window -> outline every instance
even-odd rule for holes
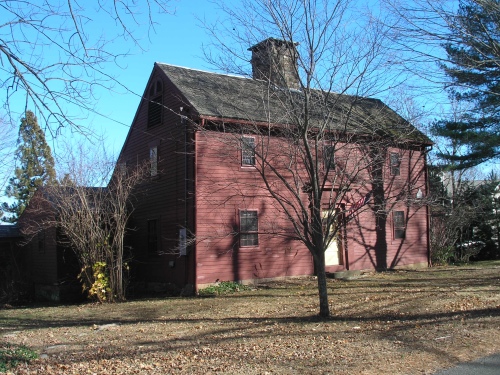
[[[255,166],[255,139],[252,137],[242,137],[242,166]]]
[[[162,94],[151,99],[150,100],[148,104],[148,122],[147,124],[148,128],[156,125],[160,123],[161,123],[162,117]]]
[[[157,80],[157,81],[151,84],[149,91],[149,96],[152,97],[156,94],[158,94],[162,92],[162,82],[159,80]]]
[[[335,168],[335,147],[332,145],[325,145],[324,148],[324,157],[323,155],[325,169],[330,169],[334,170]]]
[[[400,167],[401,161],[400,154],[398,153],[390,153],[390,171],[391,175],[395,176],[399,176],[400,174]]]
[[[258,246],[258,212],[253,210],[241,210],[240,213],[240,246]]]
[[[162,110],[163,106],[162,104],[163,100],[162,95],[162,83],[158,80],[152,84],[149,91],[148,114],[148,119],[147,124],[148,128],[156,125],[161,123],[162,119]]]
[[[148,220],[147,223],[147,240],[148,252],[151,253],[157,253],[158,251],[158,220],[154,219],[152,220]]]
[[[187,233],[186,228],[180,228],[179,231],[179,255],[184,256],[188,255],[187,254]]]
[[[43,230],[38,233],[38,251],[41,253],[45,253],[45,230],[44,232]]]
[[[404,211],[395,211],[394,210],[393,215],[394,238],[395,239],[401,239],[405,238],[405,218]]]
[[[122,177],[126,177],[127,175],[127,163],[125,162],[121,162],[118,164],[119,170],[119,172]]]
[[[158,157],[157,146],[154,146],[150,147],[150,172],[151,176],[156,176],[158,173]]]

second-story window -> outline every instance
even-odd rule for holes
[[[149,154],[150,160],[150,175],[152,176],[156,176],[158,173],[158,150],[157,146],[153,146],[151,147],[150,148],[150,156]]]
[[[241,162],[242,166],[255,166],[255,139],[252,137],[244,137],[246,136],[242,137],[242,143]]]
[[[119,175],[120,173],[121,177],[126,177],[127,175],[128,170],[127,169],[127,163],[125,162],[120,162],[118,165]]]
[[[390,152],[390,174],[393,176],[399,176],[400,174],[400,172],[401,158],[399,153]]]

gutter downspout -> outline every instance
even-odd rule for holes
[[[426,232],[427,249],[428,267],[432,267],[431,253],[430,234],[431,223],[430,220],[430,213],[429,204],[426,204],[426,217],[427,231]],[[424,154],[424,171],[426,191],[426,198],[430,193],[430,184],[428,176],[427,154],[432,151],[432,144],[429,149],[424,149],[423,156]]]
[[[198,155],[197,148],[198,132],[193,127],[193,152],[194,156],[193,163],[194,161],[193,170],[193,190],[194,200],[193,198],[194,207],[192,207],[193,223],[193,230],[195,238],[197,234],[197,209],[198,205],[197,182],[197,177]],[[199,290],[197,280],[197,244],[195,240],[192,251],[193,253],[193,281],[194,291],[196,295]],[[202,129],[205,125],[205,120],[201,119],[200,127],[201,125]]]
[[[185,231],[185,242],[184,246],[186,246],[184,258],[184,287],[189,286],[190,282],[190,274],[189,257],[189,253],[187,245],[187,238],[189,233],[188,229],[189,221],[188,219],[189,215],[189,208],[188,204],[189,194],[188,167],[189,169],[188,148],[187,144],[188,140],[188,130],[189,122],[187,116],[182,115],[183,107],[180,107],[181,119],[181,125],[184,125],[184,149],[183,151],[184,161],[184,214],[183,227]]]

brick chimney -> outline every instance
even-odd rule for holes
[[[298,43],[294,43],[272,38],[269,38],[247,49],[253,53],[251,59],[253,78],[255,79],[269,81],[279,87],[298,89],[300,88],[297,65],[298,53],[296,49]]]

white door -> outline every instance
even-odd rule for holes
[[[325,252],[325,266],[330,266],[339,265],[343,264],[342,253],[342,247],[338,238],[338,233],[331,241]],[[323,216],[325,219],[328,215],[328,211],[324,211]]]

